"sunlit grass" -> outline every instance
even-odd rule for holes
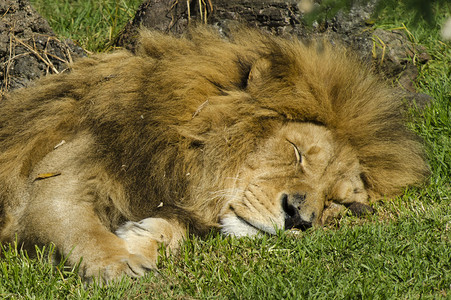
[[[74,39],[84,48],[90,51],[103,51],[108,49],[115,37],[127,22],[132,19],[137,8],[142,1],[138,0],[60,0],[56,1],[40,0],[31,0],[31,2],[48,21],[51,27],[61,36]]]

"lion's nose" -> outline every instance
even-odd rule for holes
[[[282,208],[285,213],[285,230],[295,228],[305,230],[313,226],[311,220],[306,221],[301,218],[299,210],[301,206],[299,205],[302,204],[297,202],[301,202],[305,200],[305,195],[293,194],[295,195],[289,195],[284,193],[281,198],[281,202]],[[293,205],[293,202],[296,202],[297,205]]]

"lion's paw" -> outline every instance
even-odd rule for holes
[[[127,257],[118,257],[110,259],[106,261],[101,264],[92,264],[88,267],[84,269],[83,276],[89,281],[94,281],[94,278],[98,278],[102,282],[107,284],[121,279],[125,275],[132,277],[139,277],[143,276],[147,272],[151,270],[156,269],[156,263],[140,255],[131,254]]]

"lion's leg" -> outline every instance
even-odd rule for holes
[[[154,250],[155,255],[150,255],[146,257],[130,252],[127,242],[114,234],[102,223],[95,208],[97,194],[79,182],[76,177],[64,174],[53,178],[49,178],[34,182],[30,191],[30,200],[22,216],[21,221],[23,226],[19,236],[25,242],[31,244],[43,244],[54,243],[57,249],[63,256],[67,256],[67,262],[72,265],[80,264],[80,274],[87,278],[99,277],[108,282],[126,274],[134,277],[141,276],[148,270],[156,267],[156,259],[157,249]]]
[[[14,231],[25,245],[46,244],[53,243],[61,254],[67,257],[67,262],[72,265],[80,264],[80,274],[88,278],[101,276],[106,282],[127,274],[134,277],[144,275],[146,270],[156,267],[156,258],[151,259],[129,252],[127,242],[111,232],[105,221],[112,221],[109,213],[98,209],[105,206],[114,211],[113,203],[108,202],[108,197],[123,197],[123,193],[118,195],[109,195],[104,191],[109,179],[88,160],[80,159],[86,157],[94,145],[90,136],[82,135],[51,152],[37,165],[33,169],[26,182],[23,190],[17,194],[24,206],[17,214],[17,227]]]
[[[83,135],[59,147],[47,155],[34,169],[27,182],[26,187],[21,195],[26,206],[20,213],[20,230],[16,230],[21,240],[30,245],[54,243],[61,254],[67,257],[68,264],[75,265],[81,261],[80,272],[83,276],[90,278],[99,276],[108,282],[125,274],[136,277],[144,274],[147,269],[156,268],[159,243],[165,243],[172,247],[183,235],[183,227],[161,219],[147,219],[137,223],[129,222],[120,229],[122,239],[110,231],[110,227],[118,225],[115,215],[115,203],[127,203],[120,185],[113,183],[104,170],[88,160],[80,159],[80,157],[86,157],[93,145],[92,138]]]
[[[59,252],[67,258],[67,262],[72,265],[80,264],[80,275],[86,278],[100,277],[107,282],[119,278],[124,274],[134,277],[142,276],[148,270],[156,267],[156,259],[152,259],[128,252],[127,242],[118,237],[107,229],[100,221],[90,203],[82,203],[75,206],[69,198],[61,201],[47,198],[46,204],[36,205],[30,205],[24,217],[26,225],[21,235],[22,239],[29,243],[37,243],[41,244],[54,243]]]

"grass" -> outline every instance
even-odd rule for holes
[[[425,46],[432,58],[426,65],[420,67],[418,90],[431,96],[436,100],[424,111],[412,110],[410,125],[425,141],[432,171],[430,181],[424,188],[408,189],[402,197],[375,204],[376,214],[365,219],[357,219],[351,216],[343,218],[337,228],[324,228],[307,231],[295,236],[285,233],[253,239],[245,238],[241,239],[229,238],[213,233],[206,239],[192,238],[184,243],[178,256],[162,256],[159,263],[159,274],[153,273],[136,281],[125,277],[122,282],[106,287],[95,285],[85,286],[73,269],[66,269],[61,265],[55,268],[48,262],[53,249],[42,250],[36,259],[30,259],[14,245],[3,249],[3,256],[0,260],[0,298],[26,299],[30,298],[111,299],[133,298],[178,299],[205,298],[232,299],[300,299],[304,298],[327,299],[451,299],[451,102],[451,44],[440,41],[438,25],[431,25],[408,18],[401,4],[394,10],[382,11],[376,21],[377,27],[396,28],[405,24],[416,42]],[[47,19],[58,34],[75,39],[84,47],[92,51],[104,51],[120,27],[131,17],[138,2],[106,0],[53,1],[33,0],[32,2]],[[437,24],[442,24],[446,17],[450,17],[451,6],[434,6]]]
[[[32,5],[38,9],[39,13],[47,19],[51,27],[61,36],[75,40],[84,48],[93,52],[104,51],[109,49],[113,40],[126,23],[133,18],[137,8],[143,2],[140,0],[60,0],[54,0],[50,1],[46,0],[31,0]]]

